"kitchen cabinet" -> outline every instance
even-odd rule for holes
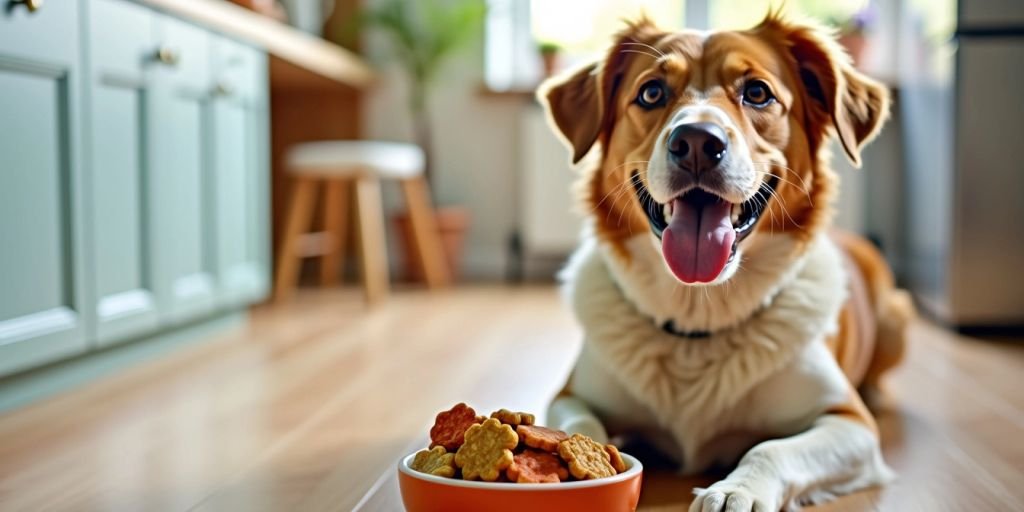
[[[78,3],[74,0],[55,0],[44,5],[34,0],[9,3],[0,10],[0,188],[0,375],[84,351],[88,345],[89,318],[85,280],[84,225],[81,214],[83,172],[79,131],[75,128],[81,114],[81,68],[79,60]]]
[[[269,245],[269,154],[268,98],[266,89],[258,86],[267,74],[267,60],[264,54],[224,37],[218,37],[213,41],[212,63],[214,85],[210,105],[210,124],[213,143],[210,149],[210,167],[212,171],[212,220],[210,224],[217,292],[221,302],[227,305],[244,303],[265,295],[268,291]]]
[[[269,270],[267,57],[262,51],[142,4],[121,0],[49,0],[45,5],[12,2],[0,15],[0,130],[0,275],[0,376],[109,345],[153,336],[244,307],[266,296]]]
[[[151,67],[146,102],[145,134],[147,147],[146,162],[148,174],[147,192],[149,201],[148,250],[152,259],[153,285],[160,314],[171,324],[190,320],[210,309],[215,301],[212,253],[206,231],[213,218],[209,195],[211,182],[214,178],[206,167],[205,152],[211,143],[209,122],[206,110],[212,84],[209,55],[210,37],[203,29],[162,15],[155,26],[157,65]]]
[[[92,270],[97,344],[105,345],[156,329],[158,320],[152,260],[147,249],[148,168],[146,164],[145,123],[151,116],[147,101],[147,68],[157,64],[154,34],[155,14],[146,8],[118,0],[93,0],[87,4],[89,11],[89,53],[88,121],[84,133],[90,165],[90,221],[92,240]]]

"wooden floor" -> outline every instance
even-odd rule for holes
[[[354,292],[306,292],[286,307],[257,309],[250,327],[0,417],[0,511],[71,510],[288,510],[401,510],[393,473],[397,457],[419,447],[436,411],[463,400],[485,411],[503,407],[540,411],[561,384],[579,347],[580,333],[553,288],[463,288],[430,296],[425,292],[398,292],[383,306],[367,312]],[[914,327],[910,361],[890,378],[888,404],[880,416],[887,459],[902,477],[890,487],[849,496],[818,510],[1024,511],[1024,345],[963,339],[922,322]],[[641,510],[682,510],[696,481],[681,481],[668,474],[647,474]]]

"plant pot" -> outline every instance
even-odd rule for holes
[[[851,57],[854,67],[860,69],[864,61],[868,44],[867,38],[861,34],[848,34],[839,36],[838,41],[847,51]]]
[[[435,218],[438,225],[444,255],[453,281],[458,279],[460,272],[466,234],[470,225],[470,213],[467,208],[458,206],[435,208]],[[420,282],[424,281],[419,252],[412,231],[411,222],[407,212],[402,212],[395,215],[392,220],[397,232],[402,252],[403,275],[405,279],[414,282]]]
[[[559,57],[559,52],[542,52],[541,55],[544,73],[544,77],[547,78],[553,76],[558,71]]]

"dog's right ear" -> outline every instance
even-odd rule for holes
[[[621,79],[632,58],[639,54],[652,55],[636,48],[643,47],[652,48],[651,44],[665,34],[649,18],[642,16],[637,21],[629,22],[614,38],[615,43],[604,59],[584,66],[566,74],[548,80],[538,90],[538,100],[547,106],[551,120],[573,149],[573,163],[578,163],[602,136],[602,130],[608,136],[615,121],[613,102]]]
[[[562,134],[573,150],[573,163],[578,163],[589,151],[598,138],[602,125],[604,107],[601,95],[599,63],[594,62],[576,70],[567,76],[554,77],[541,86],[538,92],[538,98],[542,104],[546,104],[551,119],[558,130]]]

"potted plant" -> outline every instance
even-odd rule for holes
[[[416,142],[423,150],[426,158],[425,171],[427,180],[435,190],[431,118],[427,99],[444,63],[480,33],[487,4],[482,0],[427,0],[412,2],[405,0],[379,0],[356,16],[357,26],[379,31],[389,37],[395,59],[401,65],[409,79],[408,103]],[[453,277],[457,276],[466,232],[469,226],[469,211],[463,206],[449,205],[435,208],[435,213],[446,255]],[[414,263],[420,261],[414,244],[407,214],[396,215],[395,221],[403,246],[407,275],[414,279],[422,279],[420,267]]]
[[[855,67],[860,68],[864,62],[868,44],[867,35],[870,31],[875,20],[874,12],[870,5],[844,20],[831,20],[830,24],[838,27],[838,41],[847,51],[851,57]]]
[[[541,57],[545,77],[550,77],[554,75],[557,70],[559,63],[559,55],[561,51],[561,47],[557,43],[549,42],[542,42],[538,44],[538,51]]]

